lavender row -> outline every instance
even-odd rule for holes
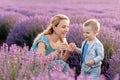
[[[75,80],[75,76],[74,72],[75,74],[74,68],[72,71],[72,69],[65,73],[64,73],[60,70],[62,70],[62,65],[61,65],[51,62],[53,60],[52,56],[50,56],[46,58],[44,57],[46,56],[38,55],[37,56],[37,52],[33,52],[33,54],[29,54],[29,51],[28,46],[24,46],[23,48],[19,47],[20,46],[13,45],[10,47],[9,48],[7,44],[3,44],[3,46],[1,46],[0,51],[0,79],[3,80],[40,80],[38,79],[45,80],[50,80],[50,79],[54,80],[58,79],[56,80]],[[111,80],[119,80],[119,74],[118,74]],[[104,76],[105,75],[101,75],[98,80],[106,80]],[[83,80],[83,78],[80,74],[77,78],[77,80]],[[88,75],[87,80],[91,80],[91,79]],[[49,68],[50,65],[53,66],[52,68]],[[49,65],[47,65],[48,63]]]

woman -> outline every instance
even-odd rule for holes
[[[72,51],[76,51],[75,50],[76,45],[73,43],[68,44],[66,39],[66,35],[69,29],[70,20],[69,19],[66,15],[60,14],[53,16],[50,21],[50,23],[46,30],[45,30],[36,37],[33,44],[31,48],[31,50],[36,51],[40,54],[45,55],[45,56],[52,55],[54,58],[55,59],[62,61],[60,62],[66,65],[66,63],[65,63],[67,60],[70,54],[74,52]]]

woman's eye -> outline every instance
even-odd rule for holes
[[[67,26],[62,26],[62,28],[65,28]]]

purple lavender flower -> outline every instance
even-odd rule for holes
[[[22,47],[26,44],[26,46],[27,44],[30,48],[32,44],[34,39],[37,35],[39,33],[45,29],[47,27],[48,23],[47,22],[48,18],[46,17],[47,18],[40,16],[35,16],[31,17],[24,19],[20,22],[19,22],[14,26],[13,30],[10,31],[12,32],[8,35],[7,40],[8,45],[16,44]]]

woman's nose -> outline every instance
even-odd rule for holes
[[[65,27],[65,31],[68,32],[69,30],[68,26],[66,29]]]

